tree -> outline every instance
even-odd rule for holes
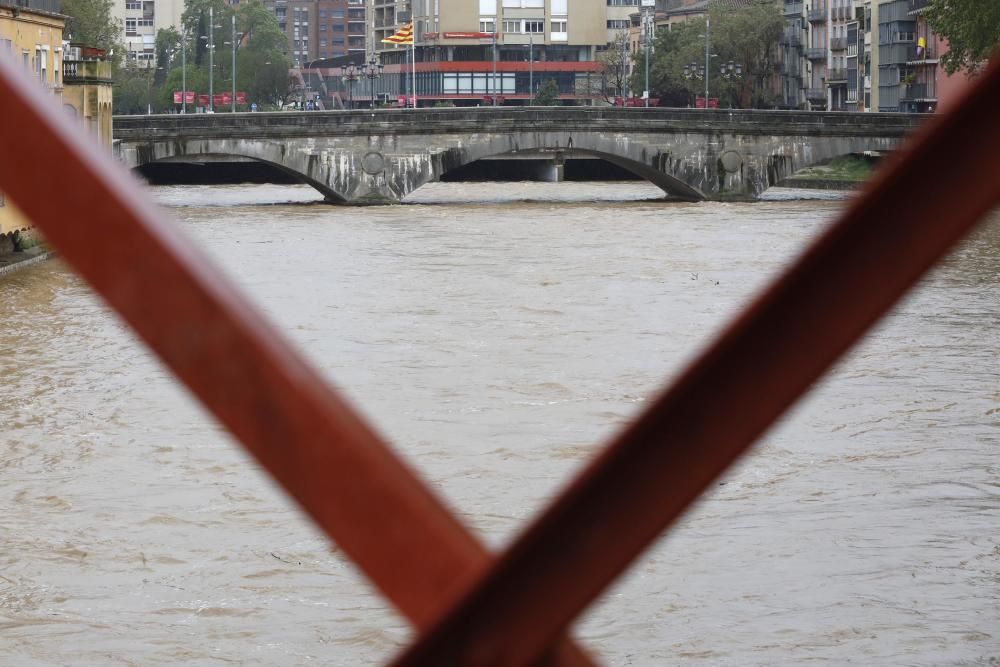
[[[601,65],[605,80],[605,88],[599,92],[606,99],[612,96],[625,97],[628,80],[628,67],[629,63],[628,46],[628,35],[624,32],[618,32],[607,49],[598,54],[597,60]]]
[[[733,9],[719,2],[710,8],[708,42],[711,53],[708,64],[709,94],[735,106],[750,108],[765,108],[773,106],[776,98],[777,47],[784,29],[784,19],[778,7],[768,0],[755,0],[751,5]],[[704,95],[706,25],[703,16],[673,26],[672,30],[658,30],[650,63],[650,93],[669,105],[690,105],[695,97]],[[643,90],[644,65],[643,53],[639,52],[632,76],[633,89]],[[731,61],[740,64],[743,74],[727,80],[719,75],[720,64]]]
[[[111,56],[116,65],[121,62],[124,49],[119,40],[124,30],[121,21],[112,17],[113,0],[62,0],[60,12],[68,16],[64,33],[68,40],[89,46],[106,50]]]
[[[948,41],[948,52],[940,59],[944,68],[950,75],[964,69],[971,74],[978,73],[990,56],[1000,52],[1000,3],[980,0],[931,0],[924,13],[925,18],[935,33]]]
[[[559,93],[558,85],[554,79],[548,78],[539,86],[534,97],[534,104],[538,106],[555,106],[559,105],[558,97]]]
[[[779,64],[777,45],[780,41],[785,28],[785,20],[775,3],[758,1],[736,10],[723,9],[722,5],[715,5],[710,12],[712,48],[720,57],[713,65],[715,80],[720,82],[719,98],[732,98],[738,106],[753,108],[773,107],[777,99],[776,76]],[[742,77],[726,80],[718,75],[719,65],[730,61],[741,64],[743,72]]]

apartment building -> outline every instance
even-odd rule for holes
[[[276,17],[279,27],[286,35],[288,42],[288,53],[294,67],[301,68],[316,60],[342,57],[354,53],[363,55],[366,51],[366,11],[365,0],[265,0],[265,5]]]
[[[554,80],[564,103],[590,103],[604,92],[604,81],[596,55],[620,32],[628,31],[629,15],[638,9],[642,0],[367,0],[369,52],[384,66],[376,79],[362,78],[346,92],[343,82],[335,81],[338,72],[328,72],[327,86],[333,96],[350,96],[355,103],[370,104],[373,93],[377,102],[394,102],[406,94],[415,69],[416,95],[421,107],[443,102],[459,105],[494,104],[527,104],[545,80]],[[411,48],[381,42],[412,19],[414,23],[414,64],[410,63]]]
[[[121,21],[124,29],[123,43],[126,49],[125,58],[141,67],[155,67],[155,35],[158,30],[180,26],[184,7],[184,0],[115,0],[112,6],[112,17]],[[73,39],[70,34],[67,39]]]
[[[61,97],[63,88],[62,58],[65,18],[60,12],[59,0],[0,0],[0,57],[16,63],[33,74],[39,81],[56,95]],[[0,190],[0,252],[12,251],[15,235],[32,225],[21,212]],[[16,156],[4,156],[3,159],[16,159]],[[53,165],[53,176],[58,168]]]

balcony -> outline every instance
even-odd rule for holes
[[[830,39],[830,51],[841,51],[846,50],[847,46],[847,39],[844,37],[835,37]]]
[[[820,47],[811,47],[806,50],[806,57],[811,61],[826,60],[827,56],[827,49]]]
[[[808,88],[807,91],[807,99],[811,101],[826,101],[827,97],[826,88]]]
[[[826,22],[827,14],[825,5],[822,7],[810,9],[807,16],[807,20],[811,23],[822,23]]]
[[[828,83],[842,83],[847,81],[847,69],[833,69],[829,71],[828,79]]]
[[[112,62],[105,60],[63,60],[63,83],[67,85],[80,85],[94,83],[105,83],[109,85],[112,83]]]
[[[915,83],[913,84],[905,84],[901,86],[900,99],[907,101],[935,101],[936,99],[933,89],[929,89],[928,83]]]
[[[911,15],[915,15],[921,13],[925,7],[929,4],[929,0],[909,0],[909,4],[908,13]]]
[[[783,12],[784,16],[789,17],[797,17],[802,15],[803,11],[803,2],[799,1],[791,1],[786,0]]]
[[[802,41],[799,29],[794,29],[786,28],[780,43],[795,47],[799,47],[802,45]]]

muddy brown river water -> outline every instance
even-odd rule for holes
[[[404,205],[358,209],[323,206],[309,188],[268,186],[163,187],[152,192],[186,230],[492,546],[499,549],[668,378],[789,258],[837,214],[844,202],[835,194],[802,201],[780,190],[756,204],[664,203],[655,187],[637,183],[451,183],[422,187]],[[607,665],[998,665],[1000,656],[1000,221],[996,218],[968,240],[736,467],[573,628],[577,638]],[[411,636],[404,623],[67,268],[53,260],[0,279],[0,665],[369,665],[387,661]]]

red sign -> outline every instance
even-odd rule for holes
[[[213,107],[217,107],[222,106],[225,104],[224,98],[224,94],[218,93],[213,95],[212,102]]]
[[[173,94],[173,103],[176,104],[181,104],[182,102],[182,91],[174,91]]]
[[[706,108],[705,101],[705,97],[697,97],[695,101],[695,108]],[[718,108],[718,98],[708,98],[708,108]]]
[[[442,36],[446,39],[494,39],[494,33],[475,32],[444,32]]]
[[[407,105],[407,97],[404,95],[400,95],[396,97],[398,106],[402,107]],[[415,96],[410,96],[410,106],[415,108],[416,102]]]
[[[203,107],[208,107],[209,103],[209,95],[199,94],[198,97],[198,106]]]
[[[236,94],[236,100],[237,104],[242,105],[247,104],[247,99],[245,91],[238,91]]]
[[[426,40],[435,40],[439,37],[439,33],[435,32],[425,32],[422,37]]]
[[[703,97],[696,97],[695,102],[695,108],[701,108],[701,109],[705,108],[705,98]]]
[[[196,93],[193,91],[187,91],[186,94],[186,103],[190,104],[194,104],[195,103],[195,99]]]
[[[182,96],[187,97],[186,102],[189,104],[194,104],[195,100],[195,91],[186,91],[186,95],[181,91],[173,91],[173,104],[182,104]],[[206,102],[207,105],[207,99]]]

